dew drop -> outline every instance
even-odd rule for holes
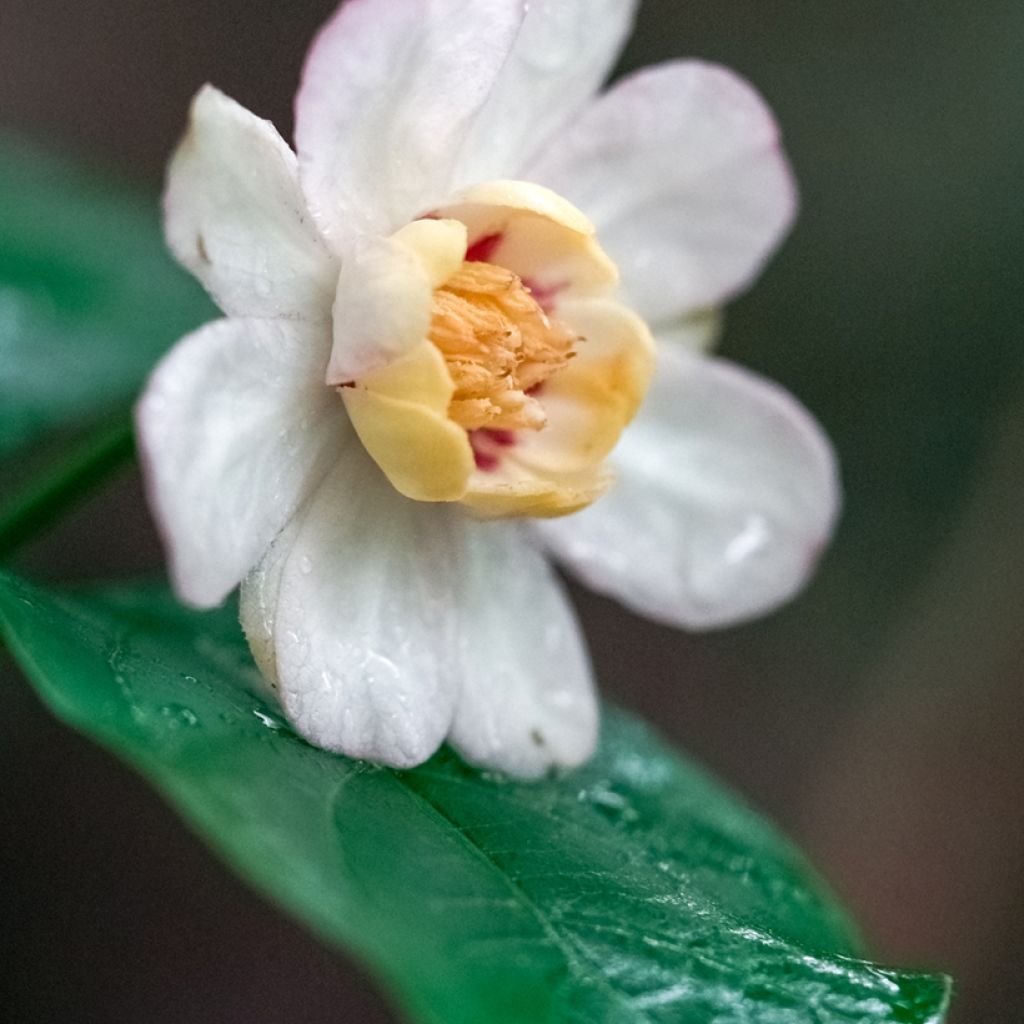
[[[176,729],[184,727],[191,728],[199,725],[199,718],[192,709],[178,704],[168,704],[160,707],[160,715],[166,719],[169,728]]]
[[[274,718],[269,715],[258,710],[254,710],[253,713],[262,724],[273,731],[278,731],[282,728],[282,724]]]
[[[611,822],[618,824],[629,824],[635,822],[639,819],[639,814],[628,798],[612,789],[609,784],[597,784],[579,794],[580,800],[588,803]]]

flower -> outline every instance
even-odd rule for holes
[[[695,61],[674,61],[633,75],[595,98],[632,24],[635,3],[616,0],[348,0],[321,31],[308,57],[296,105],[296,155],[269,125],[208,85],[194,99],[189,129],[170,166],[165,200],[167,240],[177,257],[208,289],[226,316],[180,341],[156,368],[136,412],[149,496],[166,544],[174,588],[192,606],[216,606],[241,581],[241,618],[257,663],[299,733],[321,747],[403,768],[422,762],[446,739],[470,762],[526,778],[583,762],[595,747],[599,715],[585,646],[549,557],[590,585],[656,620],[692,628],[723,626],[770,610],[797,592],[829,535],[839,503],[830,446],[810,416],[782,390],[705,353],[714,333],[714,309],[749,283],[792,222],[796,196],[772,117],[752,88],[723,68]]]

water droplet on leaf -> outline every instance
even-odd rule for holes
[[[199,719],[193,710],[185,706],[177,704],[168,704],[160,707],[160,713],[167,721],[168,727],[174,729],[184,727],[189,728],[199,726]]]

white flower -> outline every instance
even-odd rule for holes
[[[156,369],[138,409],[138,431],[152,500],[180,598],[199,607],[217,605],[241,581],[243,623],[257,662],[298,731],[318,746],[400,767],[421,763],[446,739],[470,762],[526,777],[585,761],[596,743],[598,715],[590,668],[577,625],[547,555],[599,590],[658,620],[688,627],[720,627],[772,609],[798,591],[831,529],[838,502],[834,459],[818,427],[787,393],[701,351],[714,328],[709,311],[747,285],[790,224],[796,197],[771,114],[751,88],[726,70],[698,62],[672,62],[634,75],[594,98],[630,29],[635,3],[618,0],[349,0],[320,33],[309,54],[297,103],[297,158],[272,127],[209,86],[194,101],[189,130],[171,164],[166,197],[167,236],[178,259],[207,287],[227,316],[182,340]],[[649,385],[653,348],[647,323],[658,340],[657,368],[639,416],[611,452]]]

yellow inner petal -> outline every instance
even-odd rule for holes
[[[429,339],[444,356],[455,389],[448,411],[449,418],[468,431],[485,428],[498,430],[539,429],[547,423],[543,407],[530,392],[564,367],[573,356],[577,337],[562,325],[548,317],[516,274],[499,266],[482,262],[463,262],[462,267],[435,292]]]

